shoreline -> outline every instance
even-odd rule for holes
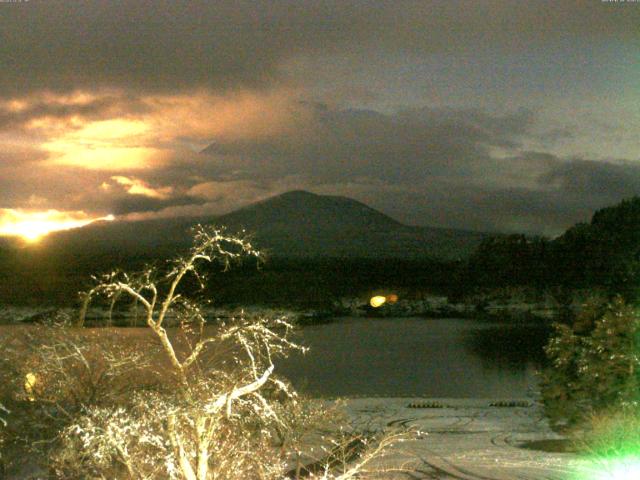
[[[393,448],[380,464],[386,468],[409,467],[415,470],[415,476],[409,477],[403,474],[382,475],[383,479],[422,478],[481,480],[505,480],[512,479],[543,480],[565,480],[569,478],[583,478],[594,469],[587,459],[576,454],[541,450],[540,446],[552,446],[564,441],[564,437],[552,431],[543,416],[540,405],[529,398],[518,399],[528,402],[528,406],[490,406],[496,399],[429,398],[423,397],[344,398],[344,408],[351,424],[380,429],[387,429],[400,426],[404,428],[416,428],[420,433],[416,438]],[[409,405],[419,403],[444,405],[437,408],[413,408]]]
[[[236,317],[242,314],[248,317],[257,316],[288,317],[301,327],[331,323],[342,317],[378,319],[383,318],[466,319],[498,323],[521,324],[534,323],[544,325],[549,325],[560,318],[561,311],[546,304],[533,303],[499,304],[492,304],[485,308],[480,308],[474,303],[445,303],[435,306],[419,301],[402,301],[395,305],[387,305],[377,308],[370,307],[361,299],[347,307],[342,304],[325,309],[305,308],[296,309],[285,307],[280,308],[255,305],[244,307],[213,307],[206,309],[207,323],[213,323],[218,320]],[[3,305],[0,308],[0,325],[41,324],[51,324],[56,323],[71,324],[77,319],[78,308],[43,305],[39,307],[27,306]],[[105,326],[129,327],[144,326],[141,315],[135,321],[136,315],[130,310],[114,310],[111,316],[106,308],[93,308],[88,311],[85,323],[86,327]]]

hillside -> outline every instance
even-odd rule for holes
[[[51,234],[39,248],[60,253],[71,251],[77,254],[89,248],[94,254],[123,256],[132,255],[144,255],[151,251],[162,256],[187,247],[190,240],[188,229],[197,223],[223,225],[233,232],[244,230],[253,236],[258,247],[267,251],[273,256],[291,257],[410,258],[432,258],[455,259],[469,256],[484,237],[479,233],[436,228],[407,226],[358,201],[345,197],[318,195],[303,191],[291,191],[250,205],[225,215],[216,217],[190,217],[132,222],[102,222],[79,229]]]
[[[292,191],[249,206],[216,219],[217,223],[227,226],[233,230],[244,229],[249,232],[254,232],[257,244],[269,250],[272,255],[292,257],[409,258],[424,258],[428,257],[446,259],[463,258],[471,254],[484,236],[479,233],[426,227],[415,227],[407,226],[358,201],[345,197],[318,195],[302,191]]]
[[[188,217],[130,222],[98,222],[85,227],[51,234],[40,242],[26,247],[12,246],[10,241],[0,245],[0,301],[14,303],[54,301],[66,302],[87,286],[90,275],[117,267],[132,271],[149,262],[161,262],[188,248],[191,240],[189,229],[197,223],[223,225],[233,232],[243,230],[253,236],[255,245],[271,258],[261,277],[254,279],[261,288],[269,284],[284,285],[293,274],[291,281],[296,285],[303,283],[316,292],[322,288],[315,283],[338,285],[336,275],[340,276],[341,285],[353,284],[357,276],[359,284],[379,283],[394,277],[396,282],[419,281],[425,285],[424,274],[434,275],[434,263],[468,257],[482,240],[483,235],[479,233],[424,227],[407,226],[360,202],[344,197],[318,195],[302,191],[292,191],[273,197],[219,217]],[[244,293],[235,291],[230,297],[238,298]],[[280,280],[267,280],[268,275],[276,275]],[[287,291],[296,292],[290,284]],[[239,282],[246,287],[246,278]]]
[[[528,285],[543,288],[551,287],[601,289],[612,294],[622,294],[631,299],[638,298],[640,282],[640,197],[634,197],[595,212],[589,223],[577,223],[560,236],[552,240],[514,235],[485,239],[470,259],[466,275],[470,283],[490,287],[498,287]]]
[[[623,201],[616,205],[599,210],[593,216],[590,224],[578,224],[570,228],[560,237],[553,241],[553,261],[558,265],[566,282],[579,286],[588,286],[595,285],[604,287],[611,291],[633,296],[637,295],[640,276],[640,197],[634,197]]]

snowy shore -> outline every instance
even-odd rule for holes
[[[594,469],[587,460],[572,453],[561,453],[541,450],[546,445],[560,444],[563,438],[550,430],[539,405],[527,399],[446,399],[404,398],[354,398],[345,400],[347,413],[353,425],[368,429],[392,428],[398,426],[418,429],[421,433],[416,439],[401,443],[383,460],[385,467],[404,467],[413,473],[393,473],[380,477],[387,479],[408,479],[521,480],[572,480],[591,478]]]

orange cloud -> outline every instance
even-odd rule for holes
[[[169,187],[153,188],[141,180],[135,178],[131,178],[123,176],[113,176],[110,178],[126,189],[127,193],[134,195],[141,195],[158,199],[167,199],[173,192],[173,188]],[[107,183],[104,183],[101,187],[108,190],[111,186]]]
[[[304,110],[298,106],[296,90],[281,89],[268,92],[241,92],[231,93],[224,96],[211,94],[204,92],[188,95],[147,97],[144,103],[153,106],[154,113],[147,119],[166,139],[180,135],[201,138],[205,143],[203,147],[215,138],[228,140],[248,138],[262,139],[279,135],[294,128],[300,123]]]
[[[93,170],[109,170],[113,171],[142,169],[150,166],[155,158],[161,157],[161,152],[157,149],[144,146],[145,135],[149,130],[149,126],[142,121],[115,119],[88,123],[81,128],[67,132],[60,137],[46,142],[40,145],[52,155],[46,162],[50,164],[80,167]]]
[[[0,110],[5,110],[7,119],[14,115],[15,121],[5,122],[5,128],[25,128],[21,131],[49,155],[44,165],[77,167],[89,170],[120,171],[140,170],[161,166],[181,156],[178,152],[184,145],[185,138],[191,144],[189,148],[197,151],[214,141],[274,138],[300,127],[308,111],[297,103],[296,90],[280,89],[268,92],[235,92],[219,95],[202,91],[189,94],[144,96],[129,100],[123,92],[77,92],[67,95],[57,95],[50,93],[35,95],[31,98],[15,98],[0,104]]]

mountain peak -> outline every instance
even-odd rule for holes
[[[428,257],[457,258],[468,255],[482,239],[482,235],[469,232],[459,232],[430,228],[410,227],[359,201],[348,197],[313,193],[303,190],[292,190],[249,205],[225,215],[214,217],[185,217],[128,222],[116,222],[84,227],[75,231],[60,232],[50,238],[50,251],[71,252],[86,251],[89,256],[97,252],[126,252],[134,258],[144,258],[149,255],[160,258],[168,257],[175,252],[188,247],[192,239],[187,228],[197,223],[226,226],[231,233],[245,231],[253,235],[257,248],[271,252],[275,256],[298,258],[302,257],[399,258],[423,258]]]
[[[314,193],[305,190],[299,189],[297,190],[292,190],[288,191],[276,196],[277,197],[289,198],[304,197],[317,197],[318,195]]]
[[[229,225],[246,227],[257,232],[277,229],[294,230],[303,225],[306,232],[330,229],[337,230],[358,228],[381,229],[402,226],[399,222],[384,214],[356,200],[345,197],[337,196],[316,194],[303,190],[293,190],[266,199],[220,217],[219,221]]]

